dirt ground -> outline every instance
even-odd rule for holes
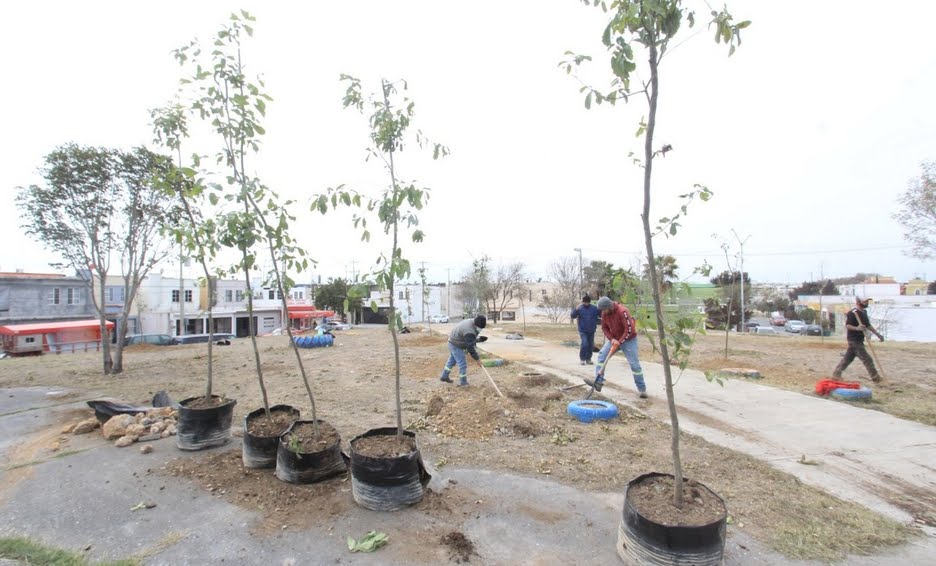
[[[499,398],[478,366],[469,367],[469,388],[439,382],[438,377],[448,354],[443,336],[416,332],[400,336],[403,424],[416,433],[425,462],[433,468],[476,468],[550,478],[560,483],[593,492],[622,492],[629,479],[648,471],[670,471],[670,427],[624,407],[615,420],[584,425],[565,413],[576,392],[559,393],[560,380],[514,365],[487,368],[506,398]],[[790,558],[836,560],[850,554],[864,554],[904,541],[913,534],[908,528],[809,487],[759,461],[686,434],[681,442],[685,473],[723,496],[730,511],[730,529],[740,529]],[[384,327],[361,327],[339,333],[334,348],[300,349],[315,397],[317,415],[313,414],[286,336],[258,338],[263,371],[270,402],[298,407],[303,419],[322,418],[339,430],[344,450],[351,439],[371,428],[395,425],[393,350],[390,335]],[[176,400],[205,393],[206,347],[198,344],[168,347],[138,346],[126,349],[124,374],[102,377],[100,354],[86,353],[11,359],[0,361],[0,387],[49,385],[74,388],[89,396],[108,396],[147,406],[156,392],[164,389]],[[257,531],[269,532],[283,525],[313,524],[324,515],[341,514],[350,504],[350,479],[345,475],[319,484],[296,486],[278,481],[269,470],[244,470],[239,451],[214,451],[193,459],[174,459],[152,472],[193,479],[208,491],[243,507],[258,510],[264,518]],[[832,370],[843,347],[838,339],[731,336],[728,361],[724,359],[724,336],[708,335],[699,340],[691,365],[703,369],[745,366],[761,370],[764,384],[805,392]],[[896,414],[909,410],[922,422],[933,424],[933,346],[885,343],[878,350],[888,382],[875,390],[875,408]],[[231,346],[214,348],[214,393],[236,398],[235,427],[242,427],[244,416],[261,405],[249,339],[239,339]],[[457,513],[469,503],[431,492],[419,505],[428,513]],[[523,328],[525,334],[559,342],[578,339],[573,326],[544,326]],[[445,541],[460,557],[470,555],[470,541],[463,541],[456,531]],[[645,339],[640,339],[643,359],[656,360]],[[846,377],[860,377],[864,371],[860,365],[850,367]]]
[[[762,376],[761,384],[807,394],[814,394],[816,381],[832,378],[832,373],[846,349],[845,337],[824,337],[789,335],[773,336],[730,333],[726,342],[725,332],[710,331],[704,335],[697,335],[688,367],[708,372],[715,372],[727,368],[747,368],[759,370]],[[856,359],[843,374],[842,381],[857,381],[873,388],[873,399],[865,406],[902,418],[936,426],[936,344],[912,342],[879,342],[875,339],[870,345],[879,360],[879,371],[885,378],[882,383],[873,384],[861,361]],[[528,325],[525,336],[557,342],[570,341],[578,344],[578,335],[570,325]],[[660,362],[662,357],[653,351],[650,341],[640,337],[640,360]],[[595,337],[599,345],[603,338]]]

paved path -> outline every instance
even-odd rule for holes
[[[707,440],[751,455],[843,499],[854,501],[902,522],[926,521],[929,540],[934,541],[936,522],[936,428],[891,416],[884,413],[822,398],[768,387],[755,382],[735,379],[727,380],[723,387],[707,381],[701,372],[687,369],[678,380],[675,391],[681,429],[701,436]],[[516,361],[575,383],[593,375],[593,366],[579,366],[578,349],[532,339],[507,340],[495,330],[482,346],[484,350],[510,361]],[[642,362],[650,400],[639,400],[624,356],[613,356],[602,395],[618,403],[630,406],[669,423],[662,364]],[[796,463],[803,456],[820,464],[815,466]]]

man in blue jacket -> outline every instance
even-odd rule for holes
[[[598,308],[591,304],[590,296],[587,293],[582,299],[582,303],[573,309],[570,316],[572,320],[578,319],[578,329],[581,341],[580,352],[580,365],[592,364],[592,357],[594,346],[594,339],[598,322],[600,318],[600,312]]]

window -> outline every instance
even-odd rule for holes
[[[110,304],[123,304],[125,295],[124,294],[124,287],[120,286],[110,286],[105,288],[106,298],[106,302]]]
[[[398,299],[401,300],[405,299],[404,298],[404,291],[399,291],[398,295]]]
[[[193,291],[191,290],[185,290],[185,302],[190,303],[193,301]]]
[[[171,302],[176,303],[178,303],[180,295],[179,290],[172,290],[171,293]]]
[[[276,298],[276,294],[275,290],[271,289],[269,290],[268,291],[268,299],[272,299],[271,300]]]
[[[35,342],[35,337],[25,337],[24,342],[28,344],[36,343]]]
[[[302,291],[294,291],[293,294],[293,298],[297,300],[303,300],[304,298],[304,292]]]
[[[233,302],[233,290],[225,290],[225,302]]]
[[[67,305],[80,305],[82,298],[81,288],[67,288]]]
[[[541,290],[541,295],[545,297],[547,295],[547,291],[545,288]]]
[[[236,290],[235,293],[235,300],[236,302],[240,302],[244,301],[245,297],[245,295],[244,291],[240,290]]]
[[[61,304],[61,300],[60,293],[61,292],[60,288],[50,288],[47,296],[48,298],[48,304],[53,305],[57,305]]]

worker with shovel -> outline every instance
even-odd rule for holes
[[[851,363],[857,357],[863,362],[873,382],[881,382],[881,377],[871,357],[865,348],[864,340],[867,330],[876,335],[882,343],[884,338],[871,324],[866,310],[869,306],[870,298],[863,298],[859,296],[856,300],[856,305],[846,316],[846,336],[848,348],[842,359],[833,372],[834,378],[841,378],[843,372]]]
[[[640,398],[647,398],[646,387],[638,355],[638,348],[636,322],[625,306],[611,300],[608,296],[603,296],[598,301],[597,306],[601,314],[601,328],[606,339],[604,345],[600,351],[595,369],[595,380],[584,379],[585,383],[600,392],[605,381],[605,368],[612,355],[619,349],[623,351],[629,363]]]
[[[450,356],[439,379],[444,382],[451,383],[450,373],[457,363],[460,372],[459,379],[459,386],[468,386],[466,351],[476,361],[480,362],[480,356],[476,348],[476,343],[482,341],[484,337],[479,337],[480,331],[486,327],[486,317],[479,315],[472,319],[466,319],[456,325],[449,335],[448,344]]]

